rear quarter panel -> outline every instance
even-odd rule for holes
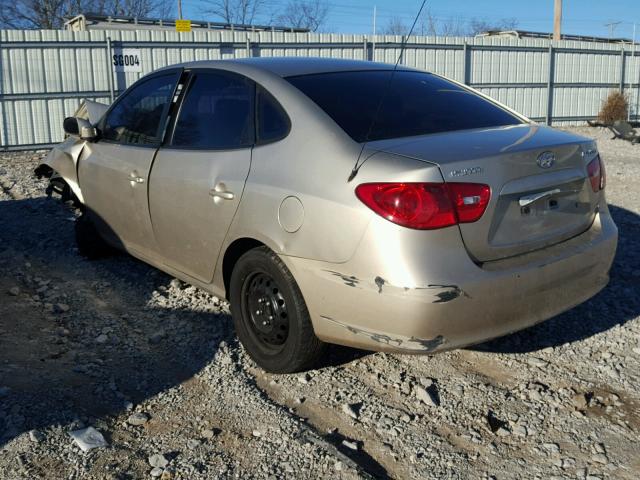
[[[355,189],[360,183],[401,181],[442,182],[442,177],[437,167],[427,163],[384,153],[364,151],[362,158],[368,158],[353,182],[346,181],[357,158],[358,152],[337,143],[307,139],[301,149],[294,137],[276,144],[256,148],[253,155],[252,166],[241,204],[230,231],[228,243],[238,238],[246,237],[258,239],[280,254],[332,263],[343,263],[352,258],[370,222],[378,216],[356,198]],[[296,232],[287,232],[279,222],[280,206],[285,198],[291,196],[299,198],[304,210],[302,224]]]

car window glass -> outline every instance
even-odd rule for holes
[[[289,133],[290,123],[289,118],[280,105],[271,94],[264,89],[260,88],[258,93],[257,110],[258,127],[257,132],[259,143],[266,143],[284,138]]]
[[[254,83],[239,75],[222,72],[196,72],[190,83],[174,129],[172,145],[192,148],[213,149],[231,149],[252,146],[254,138],[253,113]]]
[[[117,142],[129,144],[159,144],[160,124],[165,107],[171,100],[176,80],[175,74],[154,77],[141,83],[125,94],[108,114],[102,128],[102,138]]]
[[[333,119],[345,132],[358,142],[479,128],[518,124],[522,122],[519,118],[504,109],[471,91],[445,79],[425,72],[397,71],[390,83],[391,71],[357,71],[353,72],[337,72],[291,77],[286,79],[309,97]]]

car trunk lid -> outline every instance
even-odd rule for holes
[[[491,199],[483,216],[476,222],[458,224],[468,252],[476,260],[482,262],[513,256],[555,244],[579,234],[589,228],[595,216],[599,194],[594,192],[589,181],[586,165],[598,155],[592,140],[572,134],[537,125],[524,124],[513,126],[454,132],[402,139],[376,141],[367,145],[372,148],[437,164],[446,182],[465,182],[488,184],[491,189]]]

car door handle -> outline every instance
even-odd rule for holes
[[[137,173],[133,172],[132,172],[129,177],[129,181],[132,182],[134,182],[140,184],[144,183],[145,179],[144,178],[137,175]]]
[[[228,191],[219,191],[215,189],[211,189],[209,193],[210,196],[214,198],[219,198],[227,200],[231,200],[234,199],[234,195],[232,192]]]

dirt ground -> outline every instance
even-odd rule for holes
[[[597,139],[608,171],[607,197],[621,236],[609,286],[591,301],[535,327],[476,347],[428,356],[390,355],[333,347],[323,368],[298,375],[268,375],[254,365],[236,341],[226,303],[122,254],[91,263],[77,255],[73,235],[74,209],[44,195],[45,182],[34,179],[31,172],[46,152],[0,153],[0,479],[261,478],[519,478],[638,479],[640,473],[640,146],[613,139],[603,130],[573,129]],[[100,432],[108,445],[83,453],[68,433],[91,426]]]

